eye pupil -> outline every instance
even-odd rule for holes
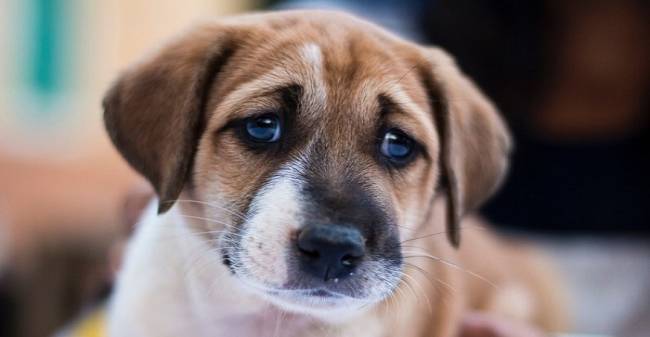
[[[382,154],[391,160],[399,162],[408,159],[413,151],[414,141],[402,132],[398,130],[393,129],[386,132],[384,135],[380,149]]]
[[[277,141],[280,137],[281,133],[280,122],[278,117],[274,115],[265,115],[258,117],[249,119],[246,123],[246,131],[248,135],[253,141],[260,142],[266,142],[268,143]]]

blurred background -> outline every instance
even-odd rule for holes
[[[113,150],[102,127],[100,103],[104,90],[124,66],[198,19],[232,14],[249,10],[307,7],[314,8],[342,8],[381,24],[405,37],[446,48],[497,104],[514,132],[517,146],[509,179],[496,197],[482,210],[501,231],[535,240],[554,257],[568,284],[576,331],[611,334],[623,337],[650,336],[650,2],[638,0],[561,1],[403,0],[324,1],[128,0],[0,0],[0,336],[47,337],[87,310],[110,292],[110,248],[127,231],[123,218],[126,197],[141,180]]]

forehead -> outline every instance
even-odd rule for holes
[[[231,64],[220,76],[217,92],[210,96],[216,120],[226,120],[233,116],[243,115],[266,105],[280,104],[273,98],[273,93],[282,87],[295,86],[301,88],[300,107],[303,120],[317,120],[319,125],[337,124],[340,131],[346,125],[350,129],[367,127],[375,123],[386,103],[395,111],[400,112],[404,123],[419,124],[425,128],[421,133],[432,132],[425,125],[433,126],[426,94],[417,76],[415,65],[404,56],[404,51],[396,47],[394,42],[381,31],[347,20],[331,20],[327,22],[294,18],[263,24],[256,24],[242,34],[241,45]]]

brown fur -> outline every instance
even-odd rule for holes
[[[286,157],[246,152],[231,131],[222,131],[229,121],[283,104],[276,89],[300,81],[305,90],[295,128],[311,132],[292,141],[291,155],[298,155],[310,140],[317,139],[324,158],[321,175],[333,186],[345,183],[339,178],[354,171],[373,182],[378,196],[394,206],[398,222],[412,227],[400,230],[400,237],[411,242],[403,244],[407,275],[397,293],[366,316],[377,319],[384,333],[400,331],[399,336],[453,336],[462,313],[470,309],[491,310],[556,329],[561,315],[546,273],[526,265],[535,257],[523,257],[517,249],[474,227],[478,220],[467,219],[461,224],[461,216],[479,206],[497,187],[506,170],[510,141],[507,131],[493,106],[458,69],[450,57],[436,48],[424,48],[398,38],[374,26],[344,14],[328,12],[287,12],[239,17],[201,25],[166,46],[163,50],[124,73],[105,99],[107,129],[117,147],[138,171],[151,181],[160,198],[160,212],[168,210],[183,190],[194,199],[216,203],[243,213],[258,187],[286,161]],[[392,173],[382,169],[373,160],[376,127],[383,119],[406,130],[426,147],[424,156],[404,170]],[[524,298],[525,312],[508,312],[498,294],[511,288]],[[299,54],[308,42],[321,47],[322,66],[315,66]],[[233,220],[231,215],[195,206],[182,205],[188,213]],[[383,116],[378,96],[387,96],[391,109]],[[448,232],[450,243],[429,234]],[[220,226],[197,222],[197,226],[214,231]],[[465,239],[460,251],[453,248],[459,244],[461,228]],[[210,189],[219,186],[218,194]]]

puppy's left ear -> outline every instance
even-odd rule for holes
[[[495,108],[477,87],[462,73],[448,54],[436,47],[424,50],[425,64],[421,69],[422,78],[427,89],[441,143],[440,169],[447,197],[447,231],[449,239],[456,248],[460,242],[460,222],[463,215],[481,205],[499,186],[507,170],[508,160],[512,145],[508,130]]]
[[[196,28],[168,44],[148,59],[133,66],[121,75],[106,95],[103,102],[105,126],[111,139],[118,150],[127,161],[152,184],[159,198],[159,214],[167,211],[178,197],[189,175],[199,138],[203,131],[206,116],[205,105],[214,82],[235,50],[232,34],[216,23]]]

